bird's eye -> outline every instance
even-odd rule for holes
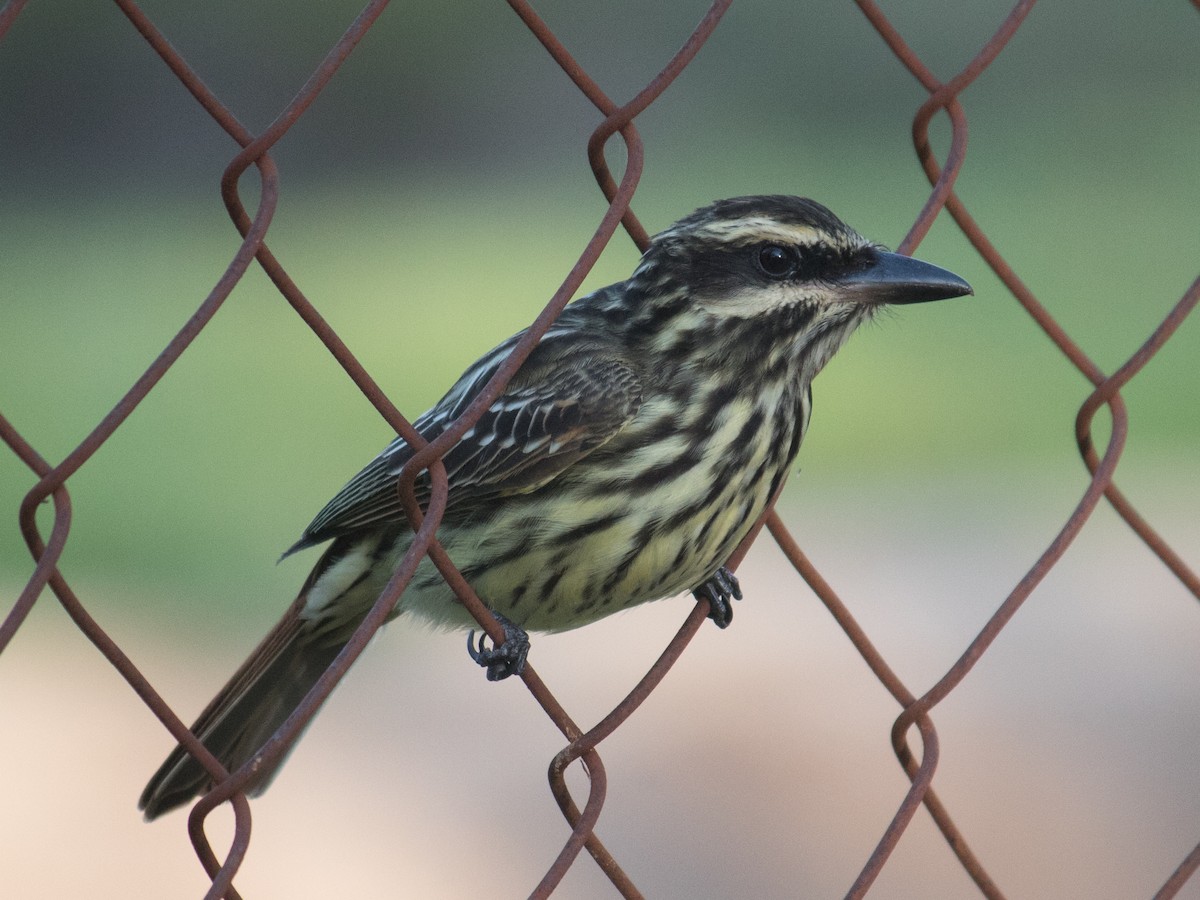
[[[794,252],[789,248],[776,244],[766,244],[759,248],[757,254],[757,261],[760,268],[767,276],[777,279],[785,278],[792,274],[797,268],[797,262]]]

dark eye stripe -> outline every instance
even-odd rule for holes
[[[798,246],[772,242],[755,245],[752,250],[754,261],[758,270],[773,280],[794,279],[805,280],[826,280],[836,277],[837,273],[849,264],[844,253],[838,249],[822,243],[810,243]]]
[[[834,279],[840,273],[854,265],[853,254],[824,244],[807,244],[799,248],[799,264],[795,273],[797,278],[816,281]]]

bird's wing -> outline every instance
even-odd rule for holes
[[[469,431],[442,457],[449,479],[451,505],[534,490],[612,438],[634,417],[642,401],[642,386],[634,370],[610,354],[586,350],[576,358],[535,353],[510,384]],[[406,521],[397,490],[397,477],[414,450],[399,437],[350,481],[319,513],[290,552],[360,529]],[[494,372],[497,363],[469,370],[445,398],[413,424],[428,441],[436,437],[461,413]],[[417,501],[423,503],[429,498],[429,475],[423,472],[416,482]]]

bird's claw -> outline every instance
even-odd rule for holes
[[[698,600],[707,600],[710,609],[708,617],[720,628],[727,628],[732,619],[733,611],[731,600],[741,600],[743,595],[736,577],[730,570],[722,565],[710,579],[692,592]]]
[[[492,613],[504,630],[504,641],[491,647],[486,646],[488,636],[485,632],[481,634],[477,646],[474,639],[475,631],[471,629],[467,641],[468,653],[475,662],[486,669],[488,681],[500,681],[512,675],[520,675],[525,667],[530,644],[526,631],[500,614]]]

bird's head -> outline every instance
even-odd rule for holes
[[[884,305],[917,303],[973,293],[965,280],[937,266],[890,252],[863,237],[818,202],[792,196],[751,196],[718,201],[687,216],[654,237],[631,280],[643,298],[642,318],[663,343],[687,334],[724,337],[733,342],[790,347],[793,352],[808,346],[810,360],[818,369],[857,326]]]
[[[693,301],[722,317],[755,317],[789,306],[831,307],[850,306],[868,309],[885,304],[915,303],[960,296],[973,292],[963,279],[939,267],[890,252],[863,237],[820,204],[808,199],[788,196],[750,196],[718,201],[693,213],[654,237],[638,271],[652,278],[666,278],[686,285]]]

